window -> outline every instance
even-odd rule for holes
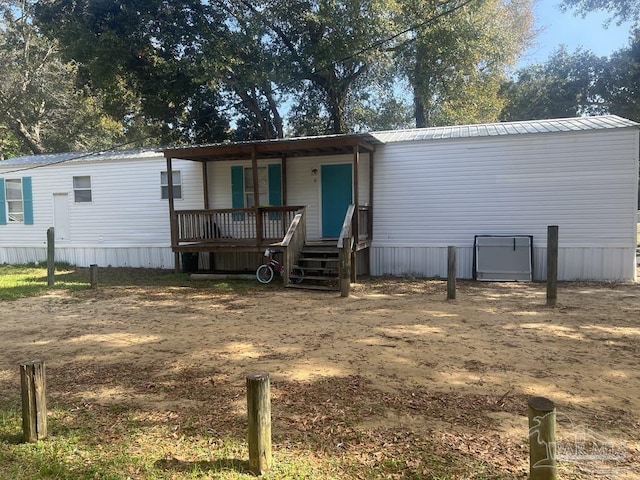
[[[8,179],[0,178],[0,225],[5,225],[9,223],[22,223],[26,225],[33,225],[34,221],[32,193],[32,181],[31,177],[23,177],[16,179]]]
[[[173,195],[173,199],[182,199],[181,171],[172,171]],[[164,170],[161,174],[161,199],[168,199],[169,186],[168,185],[168,172]]]
[[[7,179],[5,182],[5,196],[7,205],[8,221],[9,223],[20,222],[20,223],[24,222],[24,208],[22,192],[22,183],[21,179]]]
[[[73,176],[74,201],[77,203],[92,202],[91,181],[91,176]]]
[[[253,168],[244,168],[244,204],[245,208],[251,208],[255,206],[254,197]],[[269,205],[269,181],[267,167],[258,167],[258,177],[260,196],[258,206]]]
[[[231,166],[231,179],[232,209],[252,208],[255,206],[253,186],[253,171],[251,167]],[[265,167],[258,167],[258,178],[260,193],[260,197],[258,202],[258,206],[263,206],[267,205],[278,206],[282,204],[281,168],[281,164],[271,164]],[[244,215],[239,213],[234,213],[233,220],[244,220]],[[278,216],[278,212],[271,212],[274,218]]]

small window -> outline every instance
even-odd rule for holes
[[[22,193],[22,183],[21,179],[7,179],[5,182],[5,192],[8,214],[8,222],[24,222],[24,207]]]
[[[258,178],[260,194],[259,206],[269,205],[269,182],[267,168],[265,167],[258,167]],[[255,206],[254,197],[253,170],[252,168],[245,168],[244,170],[245,208],[252,208]]]
[[[77,203],[92,202],[91,181],[90,176],[73,176],[74,201]]]
[[[181,171],[172,171],[173,195],[173,199],[182,199]],[[161,199],[168,199],[168,172],[164,170],[161,174]]]

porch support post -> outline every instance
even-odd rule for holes
[[[173,189],[172,166],[172,157],[167,157],[167,178],[168,192],[169,212],[170,220],[171,242],[172,250],[178,245],[178,232],[177,217],[175,213]],[[174,269],[175,273],[180,273],[180,257],[178,251],[174,250]]]
[[[210,208],[209,201],[209,195],[208,172],[208,162],[203,160],[202,165],[203,191],[203,198],[204,196],[203,203],[204,209],[207,210]]]
[[[261,245],[263,241],[263,227],[261,211],[259,209],[260,195],[259,182],[256,146],[252,145],[251,157],[252,167],[254,202],[254,208],[256,227],[256,237],[257,245]]]
[[[283,155],[281,159],[281,185],[282,205],[284,206],[288,205],[287,194],[287,156]]]
[[[368,240],[372,240],[373,228],[373,205],[374,173],[374,152],[370,150],[369,155],[369,203],[368,228]]]
[[[357,280],[357,263],[356,258],[358,249],[359,237],[359,204],[358,175],[359,153],[359,144],[357,140],[353,152],[353,193],[354,197],[353,201],[355,205],[352,228],[352,236],[355,241],[353,249],[350,249],[351,253],[351,257],[350,261],[351,267],[351,281],[355,283]]]

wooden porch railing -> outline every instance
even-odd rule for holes
[[[352,203],[347,210],[340,235],[338,241],[337,246],[339,250],[339,284],[342,297],[348,297],[349,295],[351,276],[351,262],[354,240],[354,234],[357,235],[353,228],[354,224],[354,213],[356,208]]]
[[[295,216],[291,224],[287,233],[281,243],[284,253],[284,259],[283,281],[285,286],[290,284],[290,273],[297,262],[301,251],[304,247],[306,239],[306,216],[305,209],[301,209]]]
[[[282,206],[278,207],[261,207],[254,209],[176,210],[172,222],[172,237],[175,244],[188,243],[214,243],[226,244],[231,243],[254,244],[259,245],[265,242],[274,241],[280,241],[286,234],[297,212],[304,207],[296,206]]]
[[[358,205],[357,225],[357,229],[353,228],[354,237],[359,241],[365,241],[370,239],[371,221],[372,221],[371,214],[371,210],[370,206],[366,205]]]

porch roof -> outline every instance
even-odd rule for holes
[[[314,137],[304,137],[240,142],[226,143],[198,146],[164,149],[165,158],[190,160],[203,162],[210,161],[239,160],[251,159],[254,154],[256,158],[282,158],[335,155],[353,153],[356,147],[360,153],[375,151],[375,146],[382,143],[370,134],[347,134],[343,135],[330,135]]]

